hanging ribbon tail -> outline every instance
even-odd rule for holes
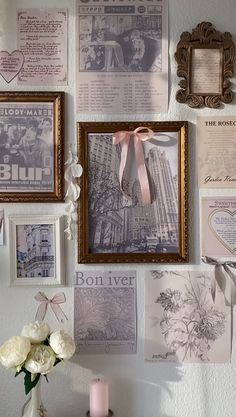
[[[236,262],[229,261],[225,261],[221,262],[214,258],[208,257],[207,256],[200,259],[207,264],[215,267],[215,280],[212,281],[212,285],[211,289],[214,303],[215,302],[217,285],[224,295],[225,303],[227,305],[235,304],[236,300],[236,286],[235,281],[236,277],[235,276],[230,269],[230,267],[236,269]]]
[[[35,322],[36,321],[42,322],[44,319],[47,311],[48,303],[46,302],[42,302],[38,307],[35,318]]]
[[[121,147],[121,158],[119,172],[119,177],[120,187],[122,192],[126,198],[131,199],[124,189],[123,184],[124,176],[124,172],[127,164],[129,144],[131,137],[135,138],[134,139],[134,143],[135,155],[137,167],[138,177],[140,185],[142,197],[142,201],[144,205],[151,203],[151,195],[148,174],[145,162],[144,150],[143,147],[142,142],[149,140],[154,136],[154,132],[150,129],[142,126],[137,128],[133,131],[120,131],[113,134],[113,144],[116,145],[120,143]],[[142,132],[144,130],[147,132]]]
[[[135,143],[134,148],[135,146],[135,151],[137,166],[138,177],[140,185],[142,197],[142,201],[144,205],[152,203],[151,202],[151,196],[149,183],[147,170],[146,167],[144,155],[143,146],[141,141],[135,137]]]
[[[64,293],[60,292],[62,293],[57,293],[52,299],[50,302],[50,305],[58,321],[60,321],[62,324],[64,320],[68,320],[67,316],[65,314],[59,304],[65,303],[66,302],[66,298]]]
[[[67,316],[65,314],[59,305],[57,304],[50,303],[52,309],[58,321],[62,323],[65,321],[63,320],[68,320]]]
[[[230,264],[225,265],[224,269],[231,279],[231,301],[234,306],[236,303],[236,275],[232,272],[230,268],[232,268],[236,269],[236,263],[231,263],[233,264],[228,263]],[[231,265],[234,264],[234,266]]]
[[[124,173],[127,162],[128,155],[128,151],[130,139],[132,132],[124,131],[120,131],[113,134],[113,144],[116,145],[120,143],[121,149],[121,157],[119,171],[119,178],[120,188],[123,194],[126,198],[130,200],[131,198],[126,192],[123,187],[123,183]]]

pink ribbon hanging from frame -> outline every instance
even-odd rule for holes
[[[142,142],[149,140],[154,136],[154,132],[150,129],[146,127],[139,127],[132,131],[118,131],[113,134],[113,144],[116,145],[120,143],[121,147],[121,158],[119,172],[119,180],[122,193],[124,194],[126,198],[130,199],[130,196],[128,196],[123,188],[123,176],[127,161],[130,139],[133,138],[134,142],[135,157],[137,165],[138,178],[140,185],[142,197],[142,201],[144,205],[151,203],[151,195],[147,171],[145,161],[143,146]],[[140,132],[144,130],[147,132]]]
[[[67,317],[61,308],[60,305],[66,302],[66,298],[64,293],[60,292],[54,295],[53,299],[48,299],[46,295],[42,292],[40,291],[35,295],[34,299],[40,302],[40,304],[37,310],[35,318],[36,321],[43,321],[47,311],[49,304],[56,317],[58,321],[63,322],[65,318],[67,321],[68,319]]]

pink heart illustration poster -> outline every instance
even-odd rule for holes
[[[201,254],[209,256],[227,256],[232,257],[236,256],[236,197],[202,197],[201,224],[201,237],[202,247]]]
[[[24,56],[22,52],[18,50],[14,50],[11,54],[7,51],[0,51],[0,74],[4,79],[7,83],[10,83],[20,72],[24,64]]]

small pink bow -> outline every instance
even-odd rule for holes
[[[151,196],[149,183],[147,171],[146,167],[145,162],[144,152],[142,142],[150,139],[154,136],[154,132],[150,129],[146,127],[139,127],[132,131],[118,131],[113,134],[113,144],[116,145],[120,142],[121,148],[121,158],[119,172],[119,180],[122,193],[127,197],[125,198],[130,198],[124,191],[122,183],[124,172],[126,166],[130,139],[133,138],[134,140],[134,145],[135,155],[137,166],[138,177],[141,189],[142,199],[144,205],[151,203]],[[139,132],[145,128],[146,132]]]
[[[37,311],[35,318],[36,321],[43,321],[47,311],[48,305],[50,305],[58,321],[63,322],[65,318],[67,320],[68,320],[67,316],[65,314],[62,310],[59,304],[65,303],[66,302],[66,298],[64,293],[62,292],[57,293],[52,299],[48,299],[46,295],[43,292],[39,291],[35,296],[34,298],[41,303],[38,308]]]

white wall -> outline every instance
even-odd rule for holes
[[[113,265],[114,269],[136,269],[138,277],[138,353],[134,355],[95,355],[74,357],[72,361],[58,365],[49,376],[50,383],[43,383],[43,393],[44,401],[51,417],[83,417],[88,407],[88,382],[94,376],[102,374],[107,377],[110,387],[110,406],[115,412],[116,417],[234,417],[236,413],[235,393],[236,389],[236,343],[234,337],[232,345],[232,362],[228,364],[214,364],[190,365],[159,363],[145,363],[143,357],[144,319],[144,273],[151,265],[130,265]],[[169,110],[167,114],[144,115],[137,120],[188,120],[190,124],[189,138],[190,148],[189,160],[190,174],[189,180],[190,200],[190,241],[191,263],[183,268],[199,268],[199,198],[196,186],[196,167],[195,163],[196,147],[196,115],[236,115],[235,102],[220,110],[211,110],[207,109],[195,110],[179,104],[175,101],[178,79],[176,75],[176,65],[173,57],[180,34],[184,31],[190,31],[201,21],[210,20],[218,30],[231,32],[236,42],[236,0],[169,0],[169,50],[170,72],[170,97]],[[68,7],[70,16],[69,33],[69,85],[65,89],[67,94],[66,103],[66,143],[75,142],[75,121],[79,119],[74,115],[75,67],[75,0],[0,0],[0,50],[12,50],[16,48],[16,8],[53,7]],[[0,248],[0,343],[21,330],[23,324],[33,320],[37,305],[33,298],[38,289],[27,287],[23,288],[9,287],[9,278],[8,231],[6,228],[6,245]],[[19,417],[21,405],[25,401],[22,375],[15,379],[8,370],[0,367],[0,417]],[[67,303],[64,309],[70,319],[67,325],[67,330],[72,331],[73,321],[73,293],[72,282],[76,256],[76,242],[67,242],[65,258],[67,266],[67,278],[69,285],[63,289],[67,298]],[[5,210],[6,217],[10,214],[63,214],[65,209],[64,204],[0,204]],[[8,85],[0,80],[0,90],[14,90],[18,88],[14,81]],[[52,314],[48,312],[47,319],[54,330],[59,326]],[[47,296],[53,295],[58,289],[45,289]],[[119,120],[119,116],[111,118],[105,115],[100,120]],[[219,190],[219,195],[228,195],[223,190]],[[105,270],[106,266],[98,265],[98,269]],[[122,120],[128,120],[132,118],[124,116]],[[94,269],[95,266],[80,267]],[[133,114],[132,119],[138,118]]]

